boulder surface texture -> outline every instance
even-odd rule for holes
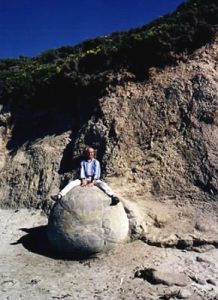
[[[129,224],[128,219],[123,206],[121,202],[114,206],[110,206],[111,200],[103,191],[96,187],[77,187],[73,189],[64,197],[60,201],[56,202],[51,211],[48,224],[48,239],[55,249],[62,253],[66,253],[68,255],[105,252],[124,242],[128,239]]]

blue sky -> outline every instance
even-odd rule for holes
[[[125,31],[145,24],[169,12],[173,12],[181,2],[185,2],[180,0],[97,0],[0,0],[0,58],[17,57],[21,55],[26,56],[35,56],[48,49],[56,48],[69,45],[75,45],[87,39],[107,35],[116,31]]]

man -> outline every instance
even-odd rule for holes
[[[96,186],[103,190],[106,194],[110,196],[112,200],[110,205],[115,205],[120,201],[118,197],[117,198],[112,190],[104,181],[100,180],[101,172],[100,164],[98,160],[94,158],[95,154],[95,150],[91,147],[86,148],[86,159],[81,161],[80,168],[80,179],[78,179],[71,181],[56,195],[50,197],[55,201],[62,198],[64,196],[73,188],[80,185],[82,187],[91,187]]]

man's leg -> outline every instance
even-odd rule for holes
[[[81,181],[78,179],[75,180],[71,181],[56,195],[52,196],[51,195],[51,199],[55,201],[57,201],[57,200],[62,198],[64,196],[73,188],[77,186],[79,186]]]
[[[111,197],[115,194],[114,193],[112,189],[108,186],[108,184],[101,180],[96,180],[95,183],[95,185],[104,191],[105,193]]]
[[[71,181],[58,193],[61,195],[62,198],[64,196],[73,188],[80,185],[81,181],[78,179]]]
[[[107,195],[111,197],[112,200],[111,205],[115,205],[120,202],[119,198],[116,196],[115,195],[115,194],[112,189],[108,186],[108,184],[101,180],[96,180],[95,183],[95,185],[104,191]]]

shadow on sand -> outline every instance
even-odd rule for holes
[[[47,237],[47,225],[42,225],[44,226],[40,226],[31,228],[20,228],[20,230],[26,233],[28,233],[27,234],[23,236],[17,241],[10,244],[13,245],[22,244],[24,248],[31,252],[51,258],[55,259],[74,260],[86,260],[92,258],[96,257],[95,256],[88,254],[74,253],[70,254],[60,253],[54,250],[49,242],[48,238]]]

